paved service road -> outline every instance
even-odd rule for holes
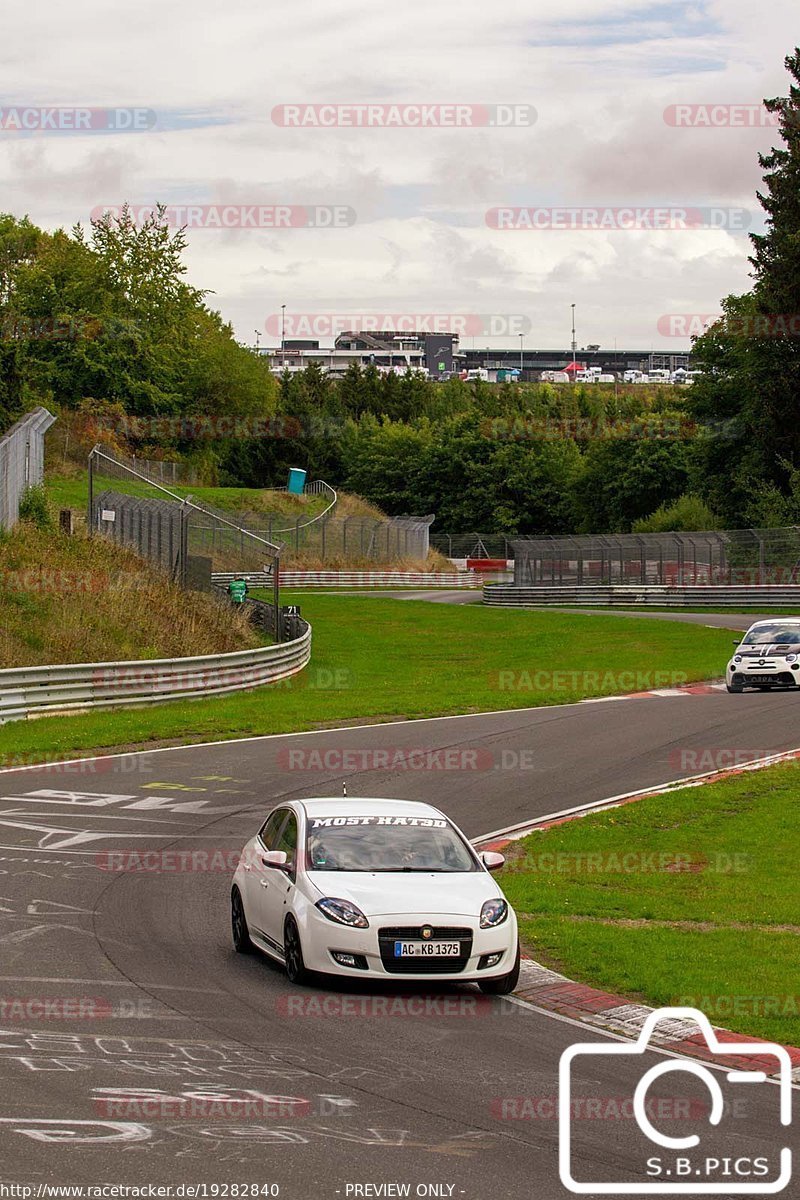
[[[381,1195],[352,1188],[397,1182],[419,1195],[528,1198],[566,1196],[558,1177],[557,1070],[561,1053],[575,1041],[618,1043],[528,1007],[496,1000],[478,1008],[472,987],[414,989],[293,989],[267,960],[233,955],[228,930],[229,863],[217,850],[236,854],[270,805],[284,796],[349,793],[434,800],[473,836],[539,814],[694,773],[702,750],[776,751],[800,744],[796,695],[714,693],[567,706],[182,748],[61,768],[0,774],[0,1095],[0,1181],[61,1184],[278,1184],[281,1197]],[[642,1180],[651,1155],[676,1156],[647,1143],[626,1112],[643,1067],[599,1058],[575,1063],[575,1169],[584,1179]],[[710,1154],[771,1158],[790,1135],[777,1124],[777,1088],[767,1083],[741,1086],[747,1097],[714,1133]],[[709,1097],[699,1080],[654,1083],[663,1131],[676,1136],[696,1131]],[[451,769],[382,767],[400,751],[448,749]],[[110,852],[158,852],[161,871],[115,873]],[[666,1061],[654,1052],[643,1057],[647,1066]]]

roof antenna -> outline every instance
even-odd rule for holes
[[[342,793],[343,797],[347,797],[347,785],[344,781],[342,787],[343,789]]]

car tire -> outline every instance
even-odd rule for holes
[[[305,965],[299,931],[294,917],[290,915],[286,919],[284,929],[284,954],[287,977],[292,984],[298,985],[308,982],[311,976]]]
[[[232,938],[235,951],[240,954],[249,954],[253,952],[254,947],[250,937],[242,898],[238,888],[233,888],[231,895],[231,916]]]
[[[740,684],[727,684],[727,693],[740,694],[743,692],[743,686]]]
[[[518,984],[520,972],[520,948],[518,943],[514,965],[511,971],[505,975],[479,982],[480,990],[487,995],[505,995],[514,991]]]

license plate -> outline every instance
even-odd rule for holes
[[[773,675],[763,675],[749,674],[745,676],[746,682],[760,684],[770,683],[775,682],[776,677]]]
[[[460,942],[436,941],[432,942],[412,941],[394,941],[394,957],[457,957],[461,954]]]

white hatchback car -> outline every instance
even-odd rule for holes
[[[741,693],[746,686],[762,689],[799,687],[800,683],[800,618],[776,618],[754,622],[742,640],[734,641],[735,651],[726,671],[727,692]]]
[[[489,852],[477,853],[462,832],[440,810],[419,802],[339,797],[289,801],[276,807],[245,847],[233,879],[230,899],[234,948],[244,954],[256,946],[284,965],[291,982],[302,983],[313,972],[343,976],[418,981],[475,981],[486,994],[507,994],[515,988],[519,975],[519,946],[516,916],[489,872],[503,865],[503,855]]]

